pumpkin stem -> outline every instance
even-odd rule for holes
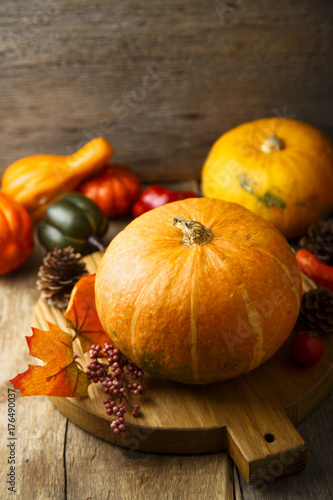
[[[278,136],[274,135],[269,135],[264,141],[261,146],[261,150],[265,153],[271,153],[279,151],[283,149],[284,145],[283,141]]]
[[[94,246],[99,250],[102,252],[104,252],[106,248],[98,238],[93,234],[92,234],[87,238],[87,242],[93,246]]]
[[[212,240],[213,236],[211,229],[208,228],[196,221],[184,219],[178,217],[174,217],[172,225],[183,231],[183,239],[182,243],[187,246],[198,246],[203,245],[208,243]]]

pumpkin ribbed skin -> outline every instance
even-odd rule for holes
[[[205,198],[196,198],[173,202],[148,212],[133,221],[115,237],[107,249],[97,270],[95,287],[97,312],[103,327],[117,347],[135,363],[153,376],[194,384],[210,383],[237,376],[253,369],[272,356],[290,334],[297,319],[301,298],[301,277],[296,260],[283,236],[273,225],[237,204]],[[174,216],[199,222],[212,231],[212,240],[205,244],[190,246],[184,245],[182,231],[173,225]]]
[[[141,181],[128,167],[116,164],[111,164],[104,167],[102,171],[84,180],[77,189],[78,191],[94,201],[109,218],[122,216],[129,212],[132,207],[139,197],[141,186]]]
[[[333,208],[333,146],[329,138],[318,129],[306,123],[296,120],[276,117],[257,120],[243,124],[227,132],[216,141],[208,155],[202,171],[202,189],[205,196],[236,202],[242,205],[275,224],[287,238],[295,238],[305,234],[307,227],[328,215]]]
[[[3,275],[17,268],[27,260],[33,249],[34,243],[33,241],[34,229],[29,215],[23,206],[22,206],[9,196],[0,191],[0,275]]]

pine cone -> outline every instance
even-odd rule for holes
[[[333,265],[333,218],[328,218],[328,219],[319,221],[318,223],[311,226],[309,228],[306,235],[299,239],[298,243],[301,248],[305,248],[311,252],[319,259],[323,262],[329,265]]]
[[[38,274],[39,279],[36,284],[38,289],[41,290],[41,297],[46,299],[49,305],[57,307],[61,309],[65,308],[68,304],[72,289],[76,283],[83,275],[87,273],[85,263],[80,262],[81,254],[75,252],[71,246],[64,249],[57,247],[51,252],[49,252],[43,260],[43,264],[40,268]]]
[[[310,331],[317,331],[323,334],[333,333],[333,292],[324,288],[318,288],[309,291],[303,295],[299,319]]]

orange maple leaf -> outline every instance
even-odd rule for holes
[[[83,276],[76,284],[72,291],[71,297],[65,315],[68,324],[75,332],[77,337],[80,341],[83,351],[85,352],[89,350],[92,344],[98,344],[111,343],[110,339],[103,329],[97,314],[95,303],[95,293],[94,289],[95,279],[95,274]]]
[[[90,383],[85,372],[77,367],[75,360],[73,350],[73,337],[52,323],[48,322],[49,331],[45,331],[32,327],[33,335],[26,338],[29,349],[29,353],[36,358],[46,362],[46,366],[28,365],[27,371],[10,380],[14,387],[21,391],[21,396],[45,395],[51,396],[74,397],[86,396],[88,387]]]

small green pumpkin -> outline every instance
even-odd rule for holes
[[[43,218],[38,227],[37,234],[41,243],[48,251],[52,251],[56,247],[64,248],[71,246],[78,252],[84,255],[92,252],[97,249],[104,250],[103,244],[98,241],[106,232],[108,225],[108,219],[96,204],[91,200],[77,192],[64,194],[59,200],[48,207]]]

